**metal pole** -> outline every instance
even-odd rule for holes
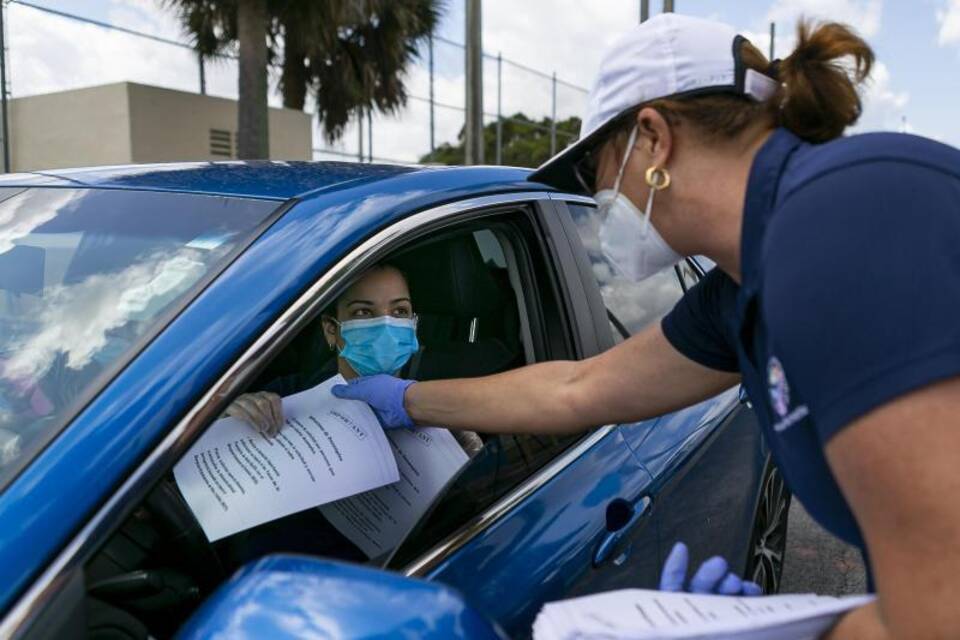
[[[552,105],[551,109],[550,144],[550,152],[551,156],[556,155],[556,141],[557,124],[556,120],[557,95],[557,78],[555,70],[552,75]]]
[[[496,165],[502,165],[502,103],[501,99],[502,95],[502,54],[498,51],[497,62],[497,115],[496,138]]]
[[[465,59],[466,82],[465,147],[465,164],[482,164],[484,160],[482,78],[481,0],[466,0],[466,36]]]
[[[663,0],[663,13],[667,13],[674,12],[674,0]]]
[[[5,30],[4,16],[6,0],[0,0],[0,103],[2,126],[3,154],[3,169],[6,174],[11,171],[9,138],[8,117],[8,99],[6,69],[6,53]]]
[[[640,23],[644,22],[649,19],[649,0],[640,0]]]
[[[372,109],[368,107],[367,112],[367,125],[368,147],[368,160],[371,164],[373,162],[372,141],[373,140],[372,131]]]
[[[363,146],[363,110],[361,106],[358,109],[358,156],[358,162],[362,163],[364,161]]]
[[[775,58],[775,22],[770,22],[770,33],[769,56],[769,60],[772,62]]]
[[[202,53],[198,53],[199,74],[200,90],[200,95],[206,95],[206,85],[205,68],[205,64],[204,57]]]
[[[434,108],[435,104],[434,99],[434,54],[433,37],[432,31],[428,37],[429,53],[429,122],[430,148],[431,154],[435,149],[435,129]]]

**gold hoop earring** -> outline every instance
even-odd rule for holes
[[[645,180],[648,186],[657,191],[668,188],[671,182],[671,177],[669,173],[666,169],[660,168],[654,165],[647,169],[645,175]]]

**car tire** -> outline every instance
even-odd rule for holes
[[[791,501],[791,495],[778,468],[770,461],[765,472],[758,501],[749,551],[749,557],[745,577],[759,584],[765,594],[774,594],[779,592],[780,588],[786,549],[789,509]]]

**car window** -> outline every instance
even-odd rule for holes
[[[500,242],[494,233],[489,229],[481,229],[473,233],[479,251],[484,261],[489,264],[498,268],[503,269],[507,269],[506,257]]]
[[[121,365],[206,276],[218,270],[236,247],[276,208],[276,203],[244,199],[169,193],[87,189],[38,188],[20,189],[0,189],[0,486],[7,484],[28,457],[70,419],[77,405],[97,392],[114,368]]]
[[[614,336],[618,341],[641,330],[660,319],[670,311],[684,293],[674,267],[668,268],[644,280],[637,282],[620,275],[602,251],[598,234],[600,221],[595,207],[569,203],[569,209],[588,258],[606,308]]]

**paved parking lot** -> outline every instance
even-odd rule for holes
[[[787,549],[781,593],[798,593],[813,592],[823,595],[839,595],[865,592],[865,575],[861,555],[856,549],[839,541],[816,524],[795,499],[791,508],[787,538]]]

